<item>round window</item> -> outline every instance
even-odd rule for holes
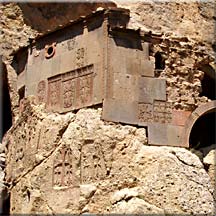
[[[56,47],[56,43],[51,44],[53,45],[46,45],[45,48],[45,58],[48,58],[46,59],[53,57],[54,56]]]

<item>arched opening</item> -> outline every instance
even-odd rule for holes
[[[9,92],[7,76],[6,72],[6,68],[4,64],[0,65],[2,66],[1,74],[0,76],[1,82],[0,86],[1,86],[0,92],[1,90],[0,98],[1,106],[0,104],[1,115],[1,119],[0,117],[1,122],[2,126],[1,124],[0,143],[4,135],[7,131],[12,125],[12,121],[11,104]]]
[[[210,146],[214,144],[216,144],[216,133],[215,135],[216,128],[215,124],[216,120],[216,111],[214,110],[210,112],[208,112],[197,119],[192,128],[189,139],[189,143],[191,148],[198,149]]]
[[[200,96],[205,96],[210,99],[213,100],[215,100],[216,98],[216,74],[214,69],[209,65],[204,65],[198,69],[204,72],[204,76],[201,82],[202,88],[202,92],[201,90]]]

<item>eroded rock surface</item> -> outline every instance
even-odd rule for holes
[[[174,34],[180,36],[187,36],[197,41],[201,41],[214,46],[215,48],[215,27],[216,23],[215,18],[215,1],[211,0],[205,1],[180,1],[182,2],[174,1],[127,1],[115,0],[118,6],[125,7],[131,10],[132,16],[131,25],[143,28],[154,31]]]
[[[213,214],[213,188],[210,183],[210,179],[198,157],[187,150],[180,148],[147,146],[146,132],[144,128],[138,128],[130,126],[110,123],[101,120],[101,108],[91,109],[81,109],[76,114],[70,113],[63,115],[46,113],[42,105],[38,106],[26,101],[25,110],[20,117],[23,121],[17,122],[7,135],[8,142],[6,180],[10,184],[11,200],[11,213],[140,213],[175,214],[180,213]],[[29,132],[24,133],[25,129]]]

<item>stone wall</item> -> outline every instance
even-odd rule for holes
[[[204,75],[204,71],[202,68],[205,66],[214,67],[214,63],[215,59],[214,53],[209,52],[205,45],[200,42],[195,41],[190,39],[186,37],[168,36],[164,34],[155,38],[156,41],[152,40],[152,44],[151,51],[152,61],[156,61],[155,57],[156,53],[160,53],[164,61],[164,69],[157,72],[157,76],[162,78],[166,78],[167,86],[167,95],[168,101],[172,103],[172,106],[176,109],[192,111],[200,105],[207,102],[212,100],[206,96],[201,96],[202,90],[203,90],[201,81],[202,82]]]

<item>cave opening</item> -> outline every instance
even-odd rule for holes
[[[12,125],[12,119],[11,104],[9,92],[8,80],[7,77],[6,68],[4,64],[2,64],[1,67],[2,67],[1,74],[1,94],[0,98],[1,104],[1,125],[0,142],[1,142],[4,135]]]
[[[198,119],[193,126],[190,134],[189,141],[190,147],[195,149],[199,149],[211,146],[215,144],[216,144],[216,133],[215,135],[216,127],[215,123],[216,121],[216,110],[215,110],[205,114],[198,118]]]
[[[201,81],[202,90],[199,96],[205,96],[210,99],[213,100],[215,100],[216,98],[216,74],[214,69],[209,65],[205,65],[199,68],[199,69],[204,72],[204,76],[202,80]]]

